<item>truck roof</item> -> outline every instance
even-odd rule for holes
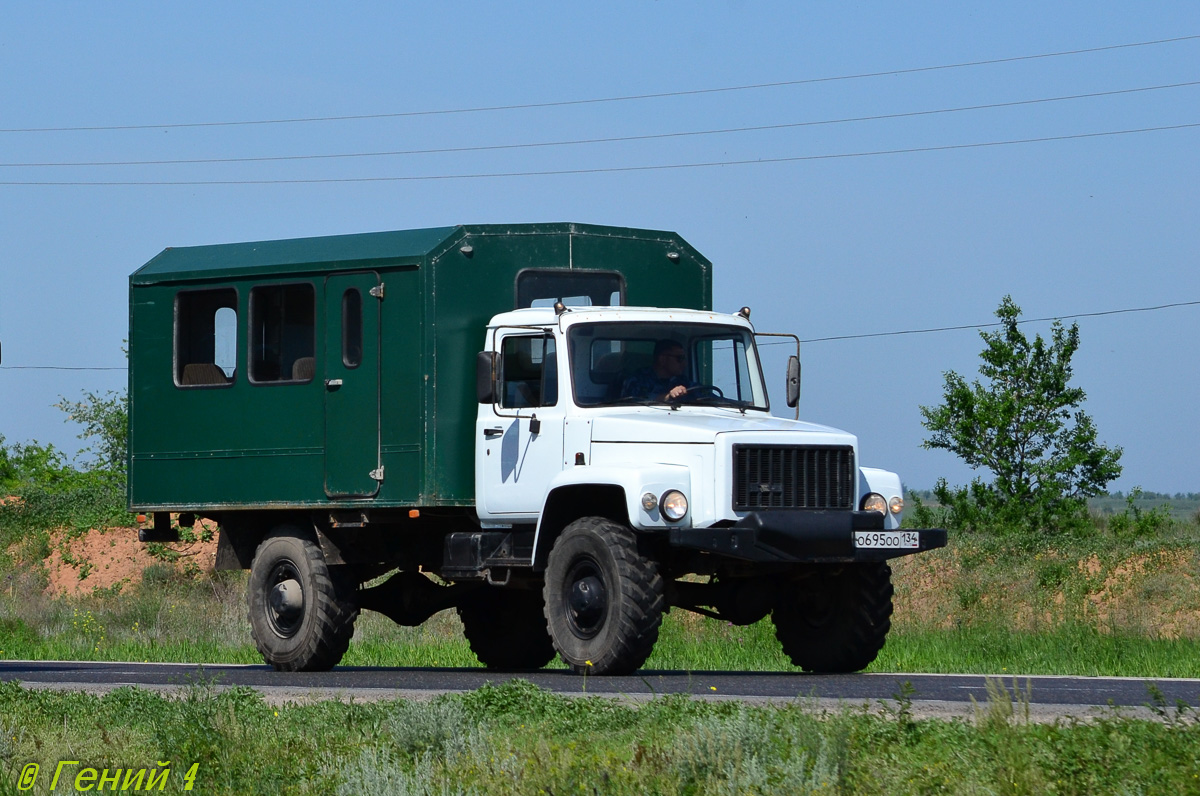
[[[316,237],[167,248],[132,274],[130,280],[133,285],[178,282],[202,279],[220,279],[262,275],[282,276],[305,273],[361,270],[389,265],[423,265],[468,235],[506,236],[572,234],[599,237],[658,240],[687,251],[693,258],[708,264],[707,260],[675,233],[671,232],[563,222],[536,224],[507,224],[463,225]]]

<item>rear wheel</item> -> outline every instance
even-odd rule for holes
[[[839,569],[831,567],[815,567],[803,577],[787,582],[782,588],[772,618],[778,638],[793,664],[809,671],[836,673],[858,671],[870,664],[882,649],[889,631],[893,592],[890,567],[884,562],[847,564]]]
[[[555,649],[547,628],[541,591],[490,588],[486,587],[476,592],[456,610],[463,624],[465,637],[477,658],[489,669],[506,670],[538,669],[550,662],[555,656]]]
[[[549,555],[544,586],[545,614],[553,643],[565,663],[576,673],[609,674],[628,674],[640,667],[651,654],[665,608],[664,583],[656,562],[640,554],[632,529],[602,517],[587,517],[571,523],[557,539]]]
[[[330,669],[340,661],[348,648],[358,613],[354,600],[355,585],[344,571],[328,567],[317,541],[298,528],[285,526],[272,531],[259,545],[252,564],[248,590],[249,618],[256,647],[266,662],[279,671],[322,671]]]

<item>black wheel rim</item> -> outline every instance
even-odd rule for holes
[[[582,639],[592,639],[603,629],[608,611],[607,589],[601,569],[597,562],[589,556],[576,560],[569,569],[563,583],[563,598],[568,626],[573,634]]]
[[[831,624],[834,614],[834,603],[828,594],[809,592],[800,597],[798,604],[800,614],[806,625],[814,629],[827,627]]]
[[[835,577],[823,577],[805,581],[802,588],[793,597],[793,608],[794,614],[804,626],[812,630],[820,630],[832,628],[839,620],[846,597],[841,586],[844,581]]]
[[[298,569],[292,560],[285,559],[276,563],[265,585],[266,611],[268,621],[273,631],[281,638],[291,638],[298,632],[304,619],[305,597]]]

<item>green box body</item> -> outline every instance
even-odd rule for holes
[[[517,276],[527,269],[618,272],[623,278],[624,305],[711,309],[711,264],[675,233],[563,223],[526,225],[480,225],[167,249],[130,276],[130,353],[129,504],[136,511],[210,511],[318,508],[473,506],[474,500],[475,361],[490,317],[515,308]],[[254,288],[309,284],[315,296],[312,373],[306,381],[252,382],[248,370],[253,335],[249,296]],[[209,387],[180,386],[176,361],[181,292],[230,289],[236,297],[236,368],[229,384]],[[364,295],[361,364],[348,369],[341,353],[340,300],[350,287]]]

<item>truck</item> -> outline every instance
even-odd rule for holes
[[[945,530],[902,528],[903,489],[896,473],[860,466],[854,434],[773,414],[749,308],[722,314],[712,308],[712,263],[675,233],[571,223],[473,225],[166,249],[130,276],[128,491],[130,510],[153,518],[139,531],[142,541],[171,541],[202,517],[217,523],[217,570],[248,570],[247,599],[252,638],[266,663],[281,671],[327,670],[340,663],[364,609],[414,627],[443,610],[456,610],[471,650],[486,667],[503,670],[539,669],[557,657],[576,673],[629,674],[646,663],[667,610],[687,610],[742,626],[770,617],[783,650],[797,667],[814,672],[853,672],[872,663],[885,641],[894,604],[889,559],[945,546]],[[799,340],[784,333],[763,341],[797,347],[782,375],[788,408],[799,406]]]

